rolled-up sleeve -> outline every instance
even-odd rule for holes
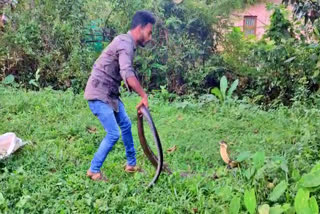
[[[130,90],[131,91],[130,87],[128,86],[127,79],[130,77],[136,77],[135,72],[133,66],[133,61],[134,53],[133,48],[131,44],[125,41],[121,41],[118,47],[119,64],[120,68],[120,73],[121,77],[125,84],[129,91]]]

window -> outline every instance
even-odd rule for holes
[[[244,20],[243,29],[245,36],[252,35],[256,35],[256,28],[257,20],[257,16],[244,16]]]

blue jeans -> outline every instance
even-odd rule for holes
[[[119,112],[115,112],[110,105],[99,100],[94,100],[92,101],[88,101],[90,109],[94,115],[98,117],[107,134],[100,144],[100,145],[91,162],[90,171],[94,173],[100,172],[100,169],[104,161],[114,145],[120,137],[119,128],[120,127],[122,135],[122,139],[125,147],[127,160],[127,164],[131,166],[136,166],[136,161],[134,143],[132,134],[131,129],[131,122],[125,110],[123,103],[119,100]]]

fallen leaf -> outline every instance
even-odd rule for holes
[[[168,149],[167,150],[168,153],[171,153],[177,150],[177,146],[175,144],[174,146]]]
[[[53,168],[51,169],[50,170],[51,173],[55,173],[57,170]]]
[[[91,133],[96,133],[97,129],[98,128],[94,127],[88,126],[87,129],[88,132]]]

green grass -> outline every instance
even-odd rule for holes
[[[136,96],[126,96],[122,98],[133,124],[133,134],[137,151],[138,164],[146,170],[144,174],[127,175],[122,169],[126,161],[123,143],[119,141],[105,161],[102,170],[110,179],[110,183],[99,183],[90,181],[85,175],[94,154],[105,133],[97,118],[92,115],[82,95],[74,95],[71,91],[63,92],[46,89],[40,92],[28,92],[0,87],[0,133],[15,132],[17,136],[30,143],[5,160],[0,161],[0,213],[15,213],[24,210],[25,213],[98,213],[102,212],[115,213],[192,213],[196,211],[200,213],[228,213],[230,202],[235,195],[241,198],[241,213],[246,213],[243,197],[245,191],[254,188],[258,205],[265,204],[273,205],[287,203],[293,206],[298,187],[297,182],[302,174],[309,172],[319,159],[319,144],[320,110],[312,108],[294,107],[290,109],[284,107],[266,112],[254,106],[240,102],[222,105],[215,103],[200,105],[196,104],[182,109],[180,103],[167,103],[156,97],[150,97],[151,112],[163,144],[165,160],[174,172],[172,175],[162,174],[157,184],[149,191],[144,190],[153,175],[154,169],[144,156],[138,141],[136,124],[137,120],[135,106],[140,99]],[[236,158],[240,153],[247,152],[251,154],[249,158],[243,161],[240,168],[229,170],[219,155],[219,144],[220,140],[225,140],[229,146],[231,157]],[[276,185],[285,179],[289,185],[285,192],[276,202],[267,201],[272,189],[267,188],[269,183]],[[251,156],[258,152],[264,152],[265,158],[260,166]],[[319,189],[311,193],[320,204]],[[174,145],[178,146],[176,152],[170,153],[165,151]],[[93,133],[88,132],[87,127],[96,127],[97,131]],[[187,172],[191,175],[187,177],[179,176],[181,172]]]

